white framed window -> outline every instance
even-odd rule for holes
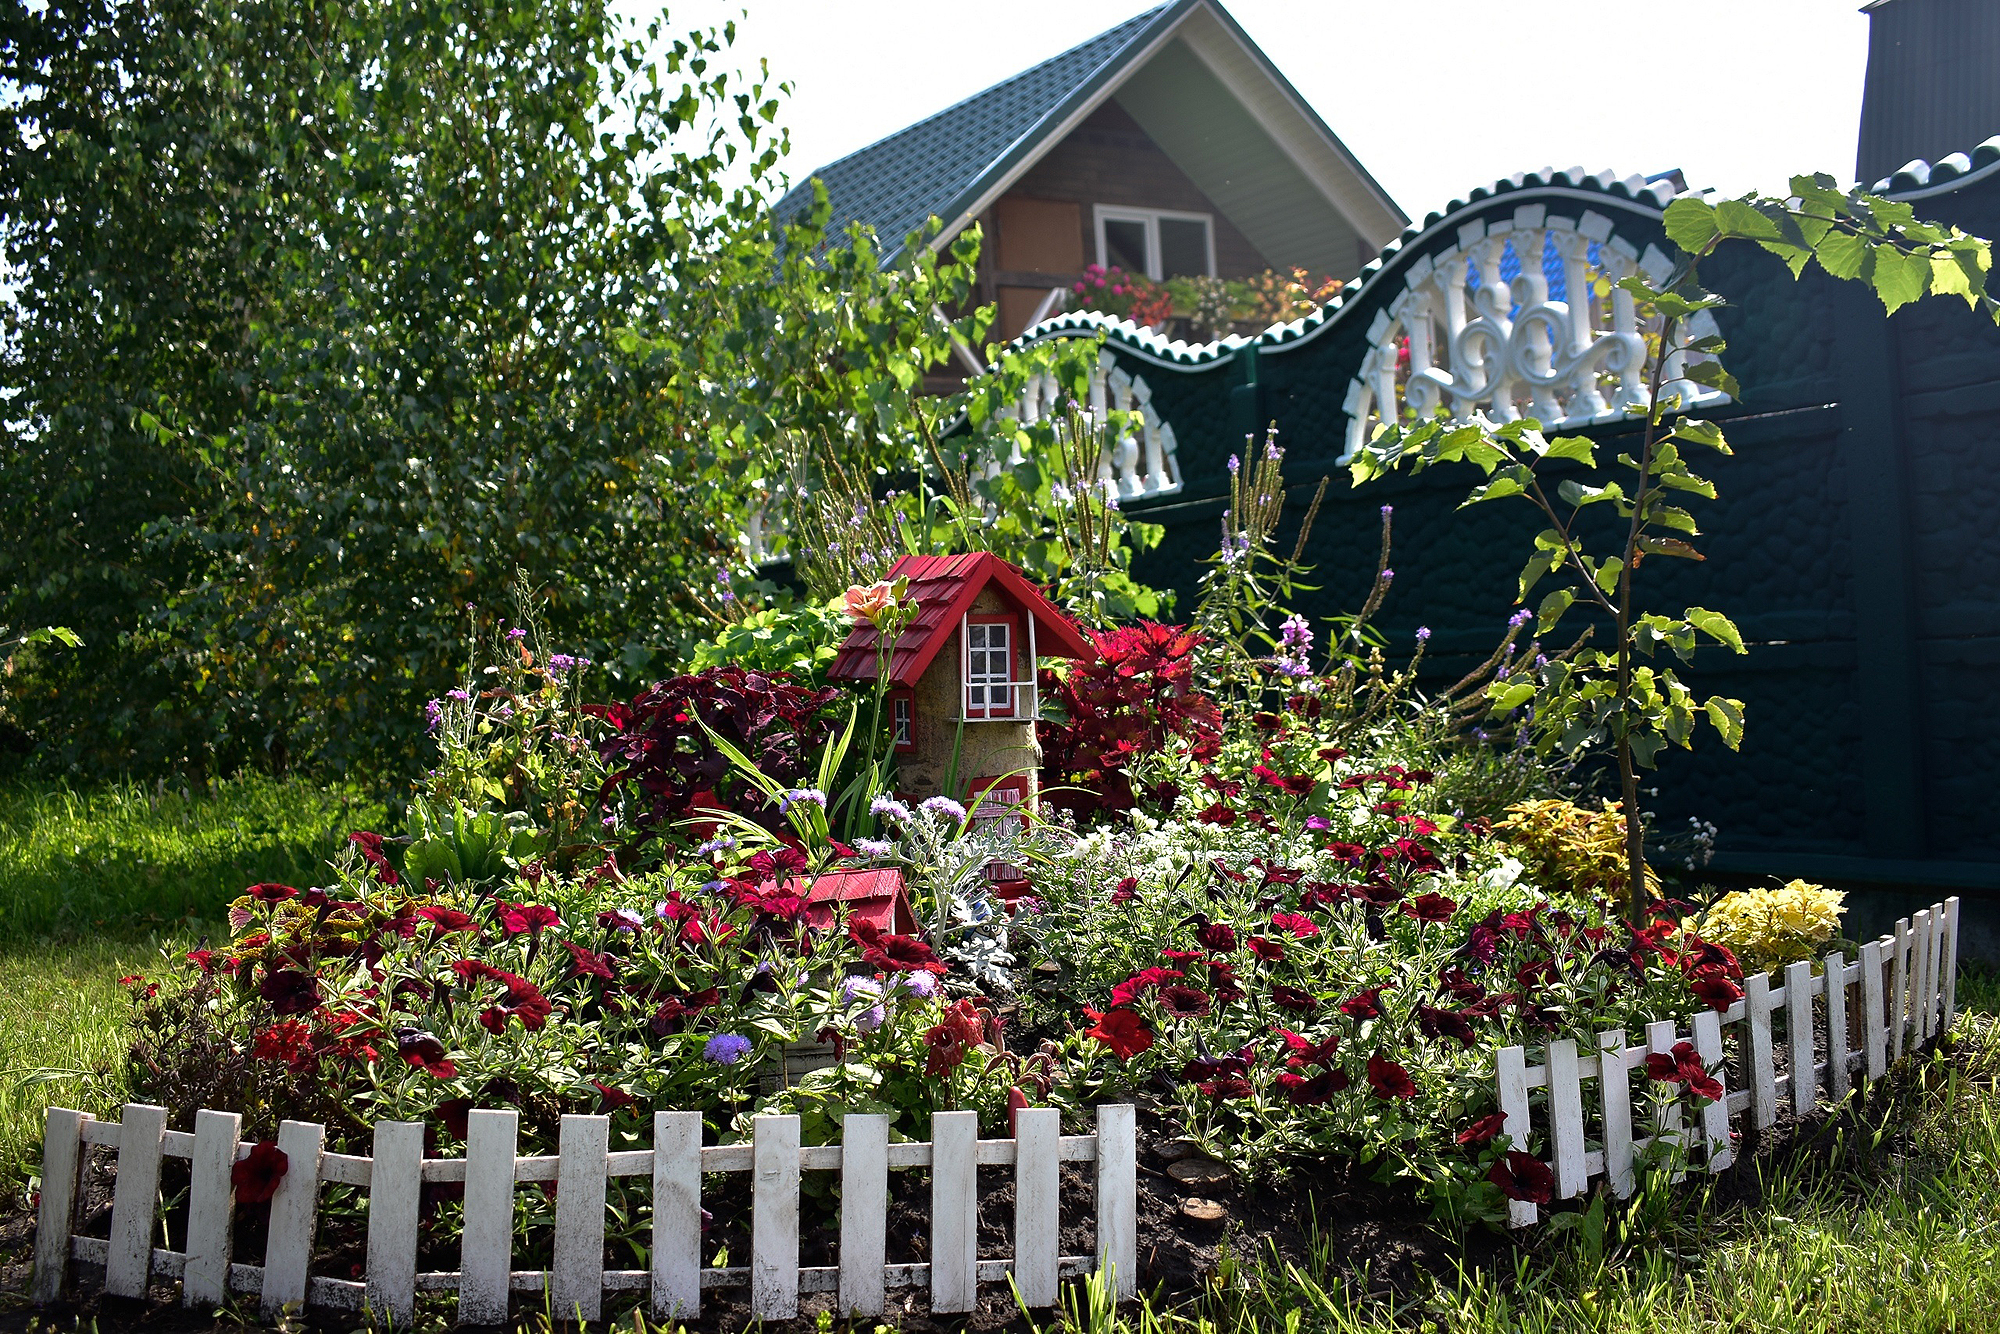
[[[898,750],[914,750],[913,696],[907,691],[899,691],[891,696],[892,729],[893,743]]]
[[[970,621],[966,627],[966,717],[1008,716],[1014,714],[1012,676],[1013,654],[1010,622],[1003,620]]]
[[[1209,214],[1095,205],[1094,220],[1098,262],[1106,268],[1118,267],[1128,272],[1139,272],[1156,281],[1175,276],[1213,275],[1215,271],[1213,218]]]

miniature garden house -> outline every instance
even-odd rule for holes
[[[1020,570],[988,552],[934,557],[905,555],[891,568],[890,579],[907,577],[916,613],[890,646],[885,707],[896,741],[899,793],[914,800],[942,794],[964,802],[977,818],[992,818],[1008,807],[1033,808],[1040,755],[1033,729],[1039,706],[1035,667],[1039,657],[1094,657],[1085,630],[1046,598]],[[841,647],[830,674],[835,680],[874,681],[882,658],[878,630],[872,623],[858,621]]]

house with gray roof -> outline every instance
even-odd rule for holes
[[[812,173],[780,203],[780,213],[799,213],[810,203],[813,177],[825,183],[836,229],[857,220],[871,225],[889,248],[935,215],[943,225],[939,246],[975,221],[984,231],[979,298],[999,305],[998,335],[1013,337],[1061,305],[1060,297],[1092,263],[1163,278],[1200,274],[1239,279],[1270,269],[1345,277],[1373,257],[1409,219],[1216,0],[1171,0]]]

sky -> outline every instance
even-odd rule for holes
[[[1221,0],[1224,6],[1405,211],[1414,219],[1497,177],[1548,166],[1647,174],[1680,167],[1691,185],[1730,194],[1782,188],[1791,174],[1823,170],[1846,184],[1853,174],[1868,25],[1857,0],[1392,0]],[[980,5],[881,0],[675,0],[668,26],[683,29],[737,19],[743,60],[769,59],[773,76],[796,85],[783,117],[795,147],[787,168],[795,179],[1149,8],[1147,0],[1016,0]],[[652,18],[657,2],[617,0],[623,13]]]

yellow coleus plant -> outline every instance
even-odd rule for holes
[[[1594,811],[1563,799],[1519,801],[1507,808],[1506,817],[1494,827],[1529,868],[1534,881],[1547,890],[1589,894],[1623,895],[1629,875],[1625,849],[1626,821],[1619,802],[1606,802],[1601,810]],[[1657,891],[1658,879],[1648,867],[1648,889]]]
[[[1770,969],[1816,956],[1837,931],[1844,906],[1844,893],[1796,878],[1781,887],[1736,891],[1723,895],[1703,914],[1698,928],[1702,937],[1730,948],[1748,967]]]

